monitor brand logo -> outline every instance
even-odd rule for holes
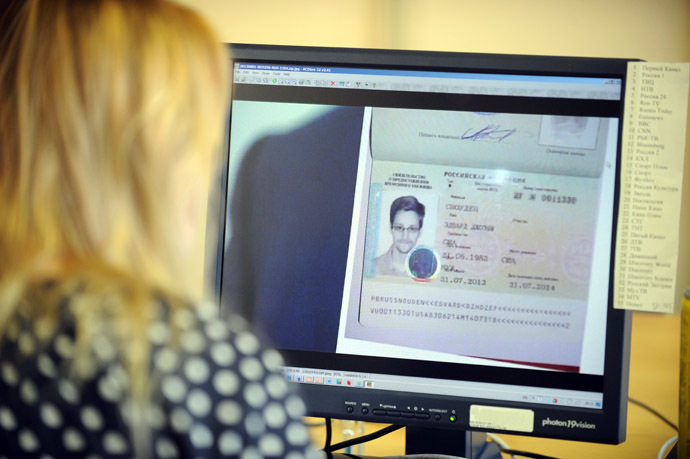
[[[571,429],[596,429],[596,425],[587,422],[574,420],[561,420],[555,419],[553,420],[547,417],[547,418],[542,420],[542,427],[547,426],[552,426],[563,427]]]

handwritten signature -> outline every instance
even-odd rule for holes
[[[468,128],[462,135],[460,140],[470,140],[474,141],[479,140],[483,140],[496,142],[500,142],[504,140],[517,132],[517,128],[509,129],[501,129],[500,125],[490,124],[478,130],[474,130],[473,128]]]

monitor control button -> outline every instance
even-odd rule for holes
[[[353,413],[354,411],[354,407],[350,406],[347,406],[346,409],[347,413]]]
[[[415,418],[420,419],[429,419],[430,417],[431,416],[427,413],[415,413],[414,416]]]
[[[441,416],[440,414],[436,414],[435,413],[434,418],[436,421],[440,421],[442,417]]]
[[[369,409],[367,407],[363,407],[361,410],[362,414],[366,414],[365,415],[369,413]]]
[[[405,411],[401,413],[401,417],[406,418],[412,418],[414,417],[414,413],[412,412],[407,412]]]
[[[387,415],[387,411],[383,409],[373,409],[372,412],[374,415],[381,416],[385,416]]]
[[[388,410],[387,412],[388,416],[396,417],[400,417],[401,413],[400,411],[394,410]]]

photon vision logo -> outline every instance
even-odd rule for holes
[[[550,426],[563,427],[571,429],[582,429],[595,430],[597,425],[586,422],[574,420],[567,420],[567,421],[555,419],[553,420],[547,417],[547,418],[542,420],[542,427],[546,426]]]

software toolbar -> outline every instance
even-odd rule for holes
[[[621,79],[569,77],[556,77],[536,75],[505,75],[444,72],[395,71],[379,69],[361,69],[250,64],[237,63],[235,67],[233,80],[237,84],[254,84],[259,85],[341,89],[397,91],[511,96],[532,97],[565,98],[599,100],[621,100]]]

